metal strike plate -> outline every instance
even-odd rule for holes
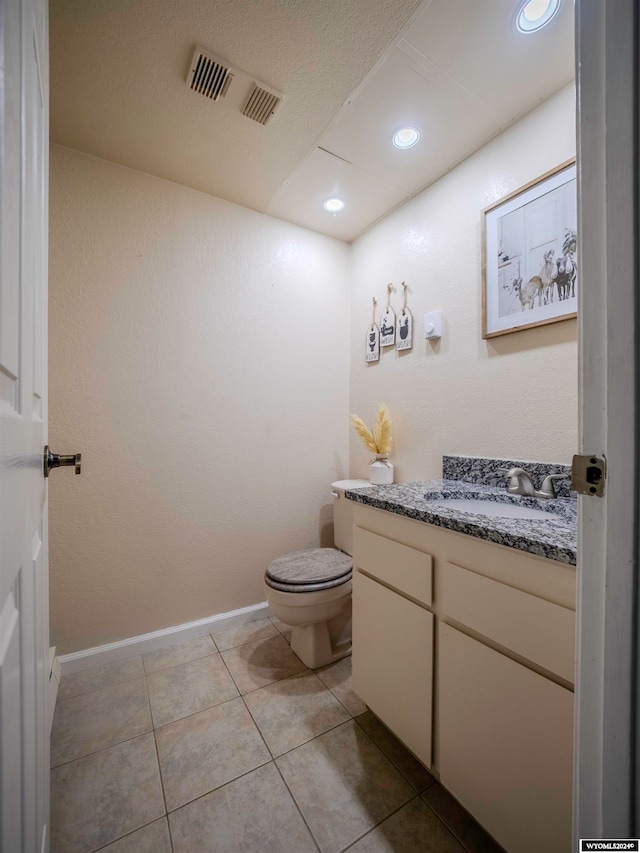
[[[572,469],[571,473],[572,489],[578,493],[598,497],[603,496],[605,491],[606,469],[606,460],[602,457],[591,455],[574,455],[572,462]]]

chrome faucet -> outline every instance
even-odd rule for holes
[[[511,494],[537,498],[542,499],[555,499],[557,496],[553,480],[565,478],[569,475],[559,473],[551,474],[546,477],[543,482],[540,490],[536,490],[529,474],[521,468],[516,467],[509,469],[498,469],[507,476],[508,480],[507,487],[507,492]]]

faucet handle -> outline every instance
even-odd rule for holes
[[[549,475],[545,478],[539,491],[544,496],[553,498],[557,497],[553,481],[557,479],[565,479],[569,477],[569,474],[559,473],[555,473]]]

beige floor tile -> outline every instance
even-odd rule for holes
[[[417,760],[379,719],[369,711],[356,718],[357,723],[361,726],[416,790],[418,794],[437,782],[427,769]]]
[[[316,853],[316,847],[302,818],[273,763],[269,763],[172,813],[169,818],[175,853],[276,853]]]
[[[170,811],[208,792],[269,761],[271,757],[242,699],[238,698],[170,724],[155,731],[167,806]]]
[[[201,637],[197,637],[189,641],[151,652],[143,655],[144,669],[147,675],[151,673],[210,655],[216,652],[215,646],[209,634]]]
[[[349,719],[350,715],[313,672],[304,672],[249,693],[244,698],[247,706],[273,755],[277,756],[304,743]]]
[[[277,617],[274,616],[269,618],[277,629],[285,638],[290,643],[291,639],[292,627],[288,625],[283,622]]]
[[[435,815],[420,799],[416,798],[358,841],[353,847],[349,848],[349,853],[465,853],[454,837]]]
[[[219,654],[215,654],[166,669],[147,676],[147,683],[154,727],[160,726],[221,703],[238,696],[238,692]]]
[[[338,853],[411,799],[416,794],[392,764],[354,721],[349,721],[306,744],[278,758],[277,763],[292,794],[323,853]]]
[[[58,701],[66,699],[104,687],[144,675],[141,654],[125,660],[94,667],[67,675],[63,675],[60,681],[58,696]]]
[[[348,656],[328,666],[315,671],[319,677],[354,717],[367,711],[367,707],[362,701],[352,690],[351,665],[352,657]]]
[[[290,676],[305,670],[305,666],[300,660],[290,649],[285,639],[279,634],[267,639],[237,647],[221,653],[224,660],[238,688],[242,694]]]
[[[97,849],[163,816],[165,810],[153,734],[149,733],[53,769],[51,776],[51,853],[86,853]]]
[[[439,784],[435,784],[421,795],[424,800],[447,826],[465,848],[476,853],[504,853],[503,848],[494,841],[477,821]]]
[[[102,848],[99,853],[172,853],[170,836],[166,817],[162,818]]]
[[[265,618],[241,626],[216,633],[212,635],[214,641],[219,651],[223,651],[266,638],[277,635],[278,631],[269,618]]]
[[[51,736],[51,763],[53,767],[150,731],[152,727],[144,678],[139,678],[90,692],[56,703]]]

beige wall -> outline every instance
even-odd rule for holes
[[[55,471],[50,482],[50,568],[52,641],[62,654],[264,601],[262,578],[266,562],[284,551],[328,543],[331,535],[330,482],[347,474],[349,334],[348,245],[182,187],[54,145],[51,152],[50,369],[50,443],[55,452],[83,452],[83,475]]]
[[[575,155],[574,91],[568,86],[418,196],[366,232],[352,247],[351,376],[351,409],[369,421],[379,401],[387,402],[394,417],[396,448],[392,457],[399,482],[440,476],[442,454],[449,453],[511,457],[568,463],[577,446],[577,322],[572,320],[483,341],[481,309],[481,209]],[[414,350],[404,354],[383,349],[380,362],[367,365],[364,360],[365,334],[371,319],[371,296],[378,296],[378,308],[385,302],[387,281],[396,283],[393,306],[401,305],[400,281],[409,284],[409,305],[415,317]],[[423,313],[439,309],[444,313],[444,333],[440,343],[424,341]],[[370,455],[351,432],[351,475],[365,476]]]

